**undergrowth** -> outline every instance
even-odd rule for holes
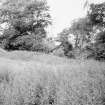
[[[105,103],[105,65],[104,63],[91,60],[86,61],[72,60],[67,60],[59,58],[47,56],[48,55],[43,55],[43,58],[41,62],[42,55],[38,55],[35,57],[34,55],[34,59],[26,61],[24,60],[13,59],[7,58],[4,57],[0,58],[0,105],[104,105]]]

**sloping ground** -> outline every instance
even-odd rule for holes
[[[63,59],[55,56],[38,53],[35,56],[35,53],[24,52],[11,52],[11,54],[7,52],[4,57],[2,56],[1,55],[0,62],[0,105],[104,105],[105,101],[105,63],[102,63],[90,60],[91,61],[80,61]]]
[[[50,53],[49,55],[47,54],[35,52],[22,51],[18,51],[6,52],[7,51],[4,52],[0,51],[0,57],[7,58],[12,60],[16,60],[29,61],[34,61],[32,60],[39,62],[53,64],[64,64],[61,62],[71,62],[65,58],[61,58],[56,56],[52,56]]]

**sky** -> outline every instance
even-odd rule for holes
[[[85,9],[83,8],[85,3],[87,2],[85,1],[88,1],[89,4],[94,3],[98,3],[105,2],[105,0],[51,0],[47,0],[48,4],[50,7],[50,12],[53,22],[52,20],[52,25],[48,27],[48,36],[54,37],[52,36],[57,36],[57,34],[61,32],[64,28],[69,27],[72,21],[79,18],[86,16],[86,12],[87,10],[85,7]],[[3,1],[5,0],[1,0]]]
[[[81,17],[87,16],[86,15],[86,8],[84,9],[83,7],[86,1],[88,1],[90,3],[100,3],[105,1],[105,0],[47,0],[48,2],[49,7],[50,5],[50,13],[52,17],[53,22],[52,26],[51,26],[48,28],[49,36],[55,36],[59,33],[65,28],[69,26],[70,26],[70,25],[72,21]]]

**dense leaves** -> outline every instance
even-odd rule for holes
[[[90,9],[88,13],[89,13],[89,17],[93,25],[99,25],[104,26],[105,24],[105,3],[100,3],[102,4],[92,4],[90,5]]]
[[[50,24],[51,24],[51,19],[50,15],[48,11],[49,11],[49,7],[47,5],[46,1],[30,0],[31,1],[23,0],[17,0],[19,1],[13,0],[8,0],[2,4],[1,13],[1,23],[8,23],[9,27],[8,29],[4,30],[4,32],[2,36],[0,37],[1,45],[4,49],[11,50],[30,50],[35,51],[39,49],[39,50],[43,49],[43,39],[46,38],[46,32],[45,28]]]
[[[91,50],[91,54],[88,56],[90,56],[96,59],[97,60],[105,60],[105,3],[100,3],[102,4],[92,4],[90,5],[90,9],[88,13],[88,16],[93,26],[93,27],[97,27],[96,31],[99,30],[99,31],[100,32],[96,33],[95,38],[95,42],[91,47],[90,45]]]

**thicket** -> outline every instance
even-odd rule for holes
[[[95,4],[97,5],[93,4],[91,6],[91,12],[89,12],[89,17],[91,21],[94,26],[97,26],[100,31],[96,36],[96,40],[95,38],[96,41],[93,46],[93,51],[94,49],[93,54],[94,54],[93,57],[97,60],[105,60],[105,30],[104,32],[105,26],[105,20],[104,22],[105,14],[105,3],[100,3],[102,4]]]
[[[11,50],[21,50],[38,51],[46,51],[47,49],[43,42],[44,38],[46,38],[46,28],[50,23],[51,25],[51,17],[49,13],[49,8],[46,1],[30,0],[31,1],[24,0],[26,1],[20,0],[6,0],[2,5],[0,9],[0,14],[1,24],[6,23],[8,24],[8,28],[4,30],[3,34],[0,37],[0,39],[1,47],[5,49],[10,51]]]
[[[75,39],[74,41],[75,43],[73,48],[71,49],[68,47],[65,47],[66,48],[66,52],[68,52],[68,54],[66,54],[67,57],[74,56],[74,58],[78,58],[78,57],[82,58],[81,57],[86,59],[89,58],[93,58],[97,60],[105,60],[105,3],[100,3],[102,4],[92,4],[91,3],[90,8],[87,12],[87,13],[86,17],[78,19],[78,20],[73,21],[72,25],[69,27],[64,29],[59,35],[59,36],[63,41],[64,43],[65,39],[68,43],[68,45],[69,47],[70,42],[68,39],[70,34],[74,35]]]

